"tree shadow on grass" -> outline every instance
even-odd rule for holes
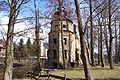
[[[112,69],[106,68],[94,68],[91,70],[110,70]],[[113,70],[114,70],[114,69],[113,68]]]
[[[107,79],[94,79],[97,80],[120,80],[120,78],[109,78]]]
[[[107,79],[93,79],[96,80],[120,80],[120,78],[109,78]],[[77,78],[73,78],[70,80],[85,80],[87,79]]]

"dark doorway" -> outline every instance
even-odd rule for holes
[[[70,62],[70,66],[72,67],[75,67],[75,62]]]
[[[56,69],[57,67],[57,63],[55,62],[53,62],[53,69]]]
[[[53,53],[53,59],[57,59],[57,52],[54,48]]]

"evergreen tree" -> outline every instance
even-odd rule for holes
[[[18,46],[15,42],[13,45],[14,49],[13,50],[14,58],[17,60],[19,60],[18,47]]]
[[[31,41],[29,37],[26,43],[27,51],[27,52],[28,55],[32,55],[32,49],[33,51]]]
[[[37,56],[37,54],[35,52],[36,48],[35,50],[35,46],[36,44],[35,39],[31,45],[32,49],[31,47],[31,56]]]
[[[23,59],[27,58],[27,50],[25,44],[24,46],[24,42],[22,38],[21,37],[19,44],[18,50],[20,55],[20,58]]]

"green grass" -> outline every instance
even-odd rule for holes
[[[115,66],[113,70],[109,69],[109,66],[108,66],[104,68],[100,68],[102,67],[99,66],[95,67],[90,70],[92,70],[92,74],[95,80],[96,79],[107,79],[110,80],[108,79],[120,80],[120,66]],[[64,76],[65,73],[68,79],[69,78],[82,78],[83,80],[84,76],[84,72],[83,68],[76,68],[72,69],[60,70],[55,70],[51,71],[51,75],[52,74],[63,76]]]
[[[101,68],[100,67],[94,68],[92,69],[93,77],[99,79],[106,79],[111,78],[118,79],[119,78],[120,80],[120,66],[115,66],[113,70],[109,69],[109,67]]]

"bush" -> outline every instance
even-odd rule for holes
[[[14,69],[13,72],[13,78],[18,79],[26,78],[26,74],[27,70],[24,68],[16,68],[18,69]]]

